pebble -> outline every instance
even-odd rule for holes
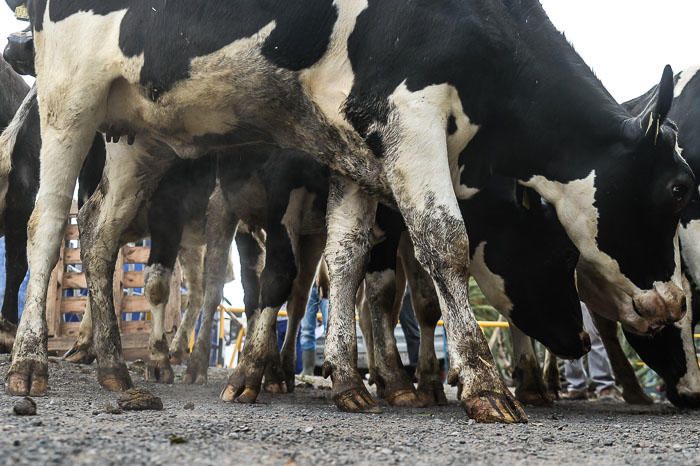
[[[183,409],[188,410],[193,410],[195,407],[194,403],[190,402],[189,402],[184,405]]]
[[[162,400],[158,397],[154,395],[147,390],[140,388],[136,388],[125,391],[125,393],[121,395],[117,401],[118,407],[125,411],[134,410],[138,411],[143,410],[163,410],[163,405]]]
[[[311,433],[314,429],[313,427],[309,426],[310,427],[306,427],[304,430],[305,433]]]
[[[14,403],[13,407],[13,411],[16,415],[21,416],[25,416],[36,415],[37,411],[37,406],[33,399],[29,397],[24,397]]]

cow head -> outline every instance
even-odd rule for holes
[[[5,48],[3,54],[4,59],[8,62],[17,73],[23,75],[35,76],[34,59],[34,45],[31,29],[8,35],[8,43]]]
[[[501,181],[483,188],[472,200],[461,202],[464,215],[468,220],[469,234],[473,249],[471,270],[487,299],[510,318],[512,322],[528,335],[537,339],[557,355],[566,359],[579,358],[590,349],[590,339],[583,329],[581,309],[574,279],[574,271],[578,258],[578,252],[559,222],[552,206],[543,203],[535,191],[519,189],[516,197],[514,180],[510,182],[510,192],[503,189]]]
[[[683,290],[678,242],[678,223],[680,214],[692,195],[694,180],[692,172],[679,153],[675,127],[666,120],[673,98],[673,72],[667,66],[655,96],[637,117],[624,119],[621,127],[609,131],[607,137],[592,138],[595,142],[581,140],[578,150],[596,154],[588,176],[567,182],[555,182],[536,176],[526,182],[554,204],[561,222],[581,253],[578,274],[582,299],[608,300],[606,317],[620,321],[628,330],[642,334],[653,333],[682,318],[686,310],[686,298]],[[572,165],[578,163],[577,153],[565,161]]]

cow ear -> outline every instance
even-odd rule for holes
[[[674,96],[674,88],[675,86],[673,72],[670,65],[666,65],[660,82],[657,88],[657,93],[655,102],[648,108],[643,116],[643,124],[646,124],[645,131],[646,135],[652,139],[655,143],[657,142],[661,127],[667,118],[673,102]]]

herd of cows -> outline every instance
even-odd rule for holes
[[[446,402],[433,342],[434,327],[441,317],[446,325],[450,366],[447,382],[456,386],[468,416],[480,422],[526,422],[522,404],[549,401],[530,336],[561,358],[579,358],[591,348],[582,324],[580,299],[591,309],[628,403],[648,403],[617,340],[617,322],[640,357],[664,379],[669,400],[679,407],[700,408],[700,375],[693,340],[696,283],[700,285],[700,195],[693,171],[700,174],[700,75],[697,68],[674,75],[667,66],[658,85],[631,103],[618,104],[550,21],[537,0],[410,1],[406,0],[27,0],[31,30],[11,37],[0,66],[0,181],[3,231],[7,242],[7,289],[0,322],[0,348],[13,353],[5,390],[12,395],[44,395],[49,390],[45,299],[77,179],[79,183],[81,252],[90,295],[77,343],[66,357],[75,362],[97,361],[99,383],[110,391],[133,387],[123,358],[112,296],[112,278],[120,245],[149,234],[153,240],[145,284],[153,321],[147,377],[166,384],[175,381],[171,364],[188,359],[185,383],[206,383],[212,320],[227,280],[228,251],[234,238],[240,254],[246,311],[251,327],[243,357],[220,396],[226,401],[253,403],[263,387],[274,394],[294,390],[295,339],[310,287],[323,259],[329,269],[331,309],[323,373],[332,380],[334,401],[341,410],[366,412],[378,409],[356,368],[355,317],[359,308],[378,395],[395,406],[427,406]],[[518,387],[515,397],[503,383],[468,302],[468,276],[474,276],[489,301],[512,323]],[[422,335],[416,387],[402,368],[393,334],[405,284],[409,284]],[[166,341],[163,320],[171,272],[179,256],[192,297],[173,342]],[[288,302],[289,328],[281,352],[276,348],[276,317],[283,303]],[[17,293],[28,266],[31,271],[26,306],[18,324]],[[187,355],[187,337],[201,311],[204,320],[192,354]],[[37,75],[31,90],[18,73]],[[12,9],[25,2],[6,0]]]

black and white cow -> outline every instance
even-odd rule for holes
[[[193,158],[218,148],[264,140],[305,151],[341,175],[331,186],[327,251],[333,307],[328,336],[325,373],[332,377],[337,405],[359,411],[375,407],[353,363],[355,291],[361,280],[377,200],[370,195],[393,198],[405,218],[419,260],[435,280],[447,328],[454,376],[463,385],[462,401],[469,415],[480,421],[522,422],[526,417],[496,373],[483,336],[469,308],[466,285],[469,259],[468,240],[453,188],[457,158],[468,143],[467,154],[488,153],[493,171],[519,179],[552,203],[588,269],[618,305],[620,321],[641,334],[682,317],[685,307],[675,243],[678,214],[689,197],[693,176],[676,151],[675,132],[665,121],[671,101],[666,77],[656,106],[635,117],[614,101],[533,0],[449,2],[437,6],[403,0],[241,0],[234,4],[203,0],[181,2],[126,0],[28,0],[35,43],[42,123],[42,182],[29,229],[32,278],[6,387],[11,394],[44,393],[47,387],[44,312],[47,282],[57,256],[60,233],[80,167],[96,128],[140,139],[147,150],[138,164],[158,165],[166,145],[180,157]],[[112,251],[97,256],[96,268],[108,267]],[[119,221],[127,225],[131,211]],[[156,182],[161,169],[153,168]]]

